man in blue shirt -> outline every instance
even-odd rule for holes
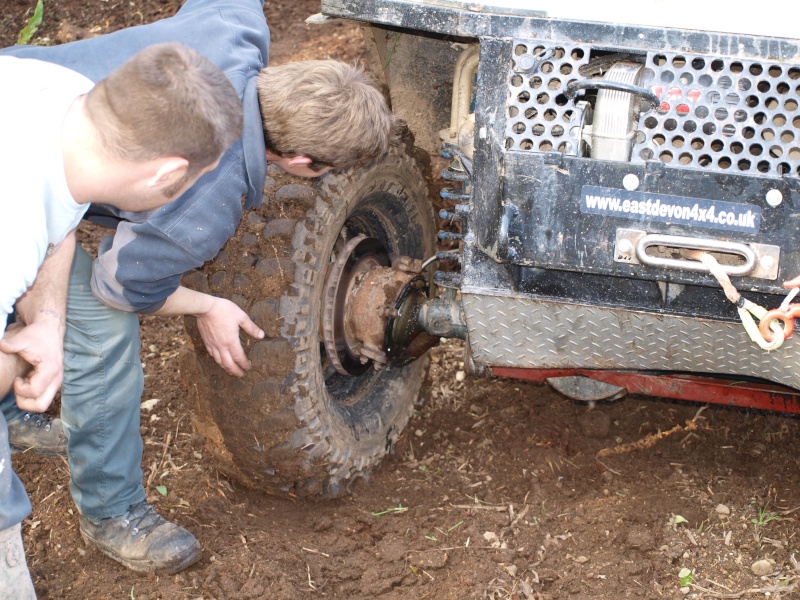
[[[102,240],[97,260],[78,248],[71,273],[61,418],[69,436],[70,490],[79,510],[82,536],[103,552],[134,570],[176,572],[200,560],[199,546],[192,533],[160,517],[146,501],[141,468],[142,442],[139,430],[139,410],[143,385],[137,313],[195,315],[207,350],[230,375],[239,376],[250,366],[239,339],[239,328],[256,338],[264,335],[235,303],[180,287],[181,275],[213,258],[236,229],[244,210],[260,205],[268,160],[291,174],[315,178],[330,169],[363,164],[387,151],[396,122],[372,80],[357,68],[335,61],[308,61],[267,68],[269,34],[261,0],[188,0],[173,18],[55,47],[11,47],[0,53],[63,64],[96,82],[144,45],[168,41],[182,42],[206,56],[226,74],[243,101],[245,120],[243,134],[224,155],[218,167],[171,204],[154,212],[136,213],[93,204],[87,219],[116,228],[115,236]],[[16,412],[6,398],[2,407],[13,433],[15,423],[41,423],[44,417]],[[316,85],[320,93],[308,94],[308,85]],[[51,431],[57,433],[60,423],[54,420]]]

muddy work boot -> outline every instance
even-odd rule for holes
[[[162,518],[147,501],[130,506],[125,515],[93,521],[79,514],[80,531],[86,543],[96,546],[101,552],[135,571],[170,573],[176,573],[190,566],[200,560],[202,553],[198,540],[187,530]]]
[[[47,415],[27,412],[23,417],[8,424],[9,443],[13,452],[26,451],[30,450],[37,453],[54,456],[59,455],[67,456],[67,448],[68,434],[61,419],[48,417]]]

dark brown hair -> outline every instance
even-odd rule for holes
[[[89,115],[100,134],[106,149],[114,156],[127,160],[148,160],[165,156],[180,156],[189,161],[188,176],[192,176],[216,161],[221,155],[241,134],[243,123],[242,104],[234,88],[222,72],[210,61],[192,49],[176,42],[150,46],[134,56],[96,85],[87,95],[86,104]]]

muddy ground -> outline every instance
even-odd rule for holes
[[[143,318],[143,350],[146,378],[142,430],[145,442],[144,470],[149,499],[167,516],[192,530],[205,548],[202,562],[174,577],[132,573],[84,544],[78,532],[76,511],[69,494],[67,461],[28,454],[14,456],[14,464],[33,501],[33,515],[22,524],[28,557],[39,598],[290,599],[325,598],[370,599],[557,598],[800,598],[800,480],[798,420],[780,415],[631,397],[592,408],[569,401],[540,384],[457,376],[464,347],[452,341],[433,350],[431,374],[413,418],[394,453],[370,479],[345,498],[325,503],[305,503],[261,495],[226,480],[205,457],[204,441],[195,433],[180,381],[179,356],[190,345],[179,320]],[[273,62],[330,56],[350,60],[364,55],[357,27],[341,22],[309,29],[302,20],[319,9],[318,1],[269,2],[266,11],[273,33]],[[48,1],[35,42],[50,44],[167,17],[177,9],[178,1]],[[0,42],[11,45],[33,8],[34,0],[5,0],[0,3]],[[96,231],[83,229],[84,243],[96,239]]]

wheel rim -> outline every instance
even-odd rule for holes
[[[348,244],[357,238],[364,237],[373,240],[372,244],[379,246],[387,257],[391,254],[406,253],[419,254],[420,249],[414,247],[398,233],[406,225],[402,221],[409,220],[409,216],[404,213],[397,197],[384,191],[369,196],[358,202],[343,224],[338,238],[332,249],[331,261],[334,265],[341,255],[349,253]],[[366,365],[356,365],[352,362],[346,362],[348,374],[343,374],[329,358],[325,340],[324,331],[321,331],[320,354],[325,387],[332,402],[347,412],[369,411],[369,407],[360,405],[372,385],[379,379],[382,371],[372,368],[372,360]],[[325,307],[326,298],[322,298]]]

